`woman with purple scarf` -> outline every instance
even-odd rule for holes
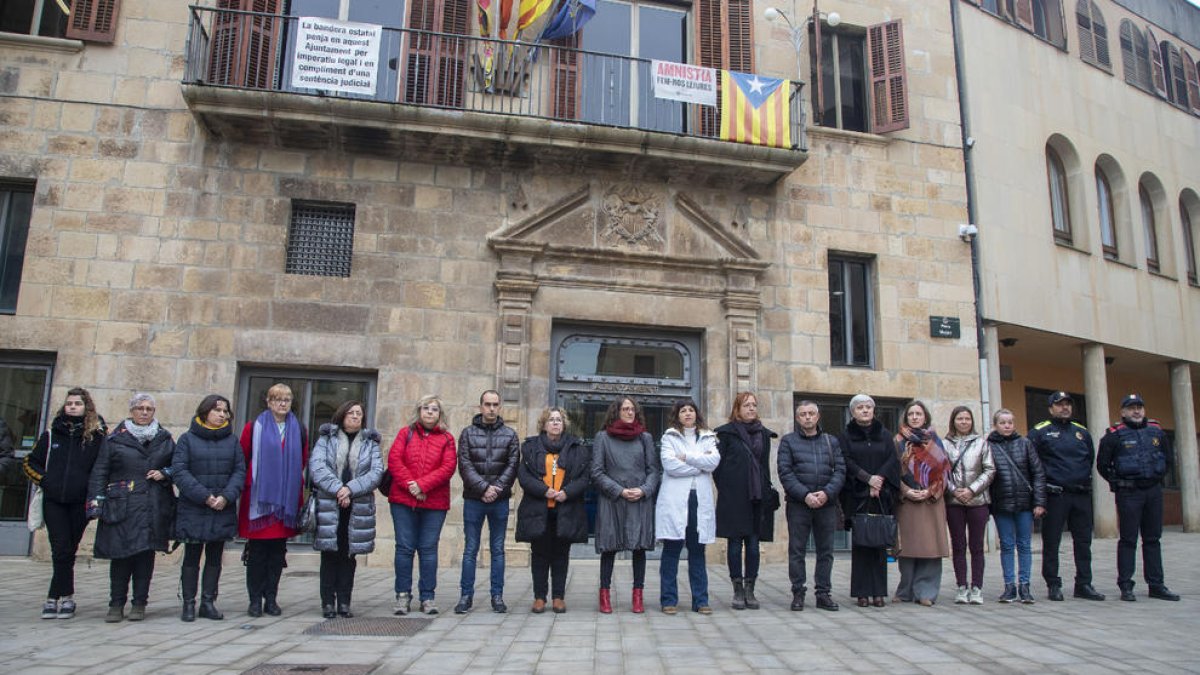
[[[941,583],[942,559],[949,556],[945,505],[942,500],[950,467],[942,442],[932,428],[929,410],[923,402],[914,400],[906,408],[903,422],[895,442],[900,451],[901,479],[900,483],[901,503],[897,512],[899,535],[899,564],[901,579],[892,602],[914,602],[929,608],[936,602]]]
[[[267,410],[245,425],[241,438],[241,445],[246,458],[246,480],[239,506],[239,535],[247,540],[243,555],[249,599],[248,614],[253,617],[267,615],[278,616],[283,612],[277,602],[278,586],[286,560],[286,540],[297,533],[296,524],[303,505],[304,468],[307,464],[308,447],[306,431],[292,412],[293,392],[286,384],[272,385],[266,396]]]

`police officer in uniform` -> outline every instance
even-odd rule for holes
[[[1097,467],[1115,494],[1120,533],[1118,547],[1118,583],[1123,601],[1135,601],[1133,576],[1139,530],[1142,538],[1143,572],[1150,597],[1177,602],[1181,597],[1165,587],[1160,542],[1163,518],[1163,502],[1162,479],[1171,469],[1173,457],[1168,438],[1157,420],[1146,418],[1144,400],[1136,393],[1125,397],[1121,404],[1121,421],[1108,428],[1100,444]]]
[[[1093,588],[1090,547],[1093,533],[1092,470],[1095,454],[1092,438],[1086,427],[1072,419],[1073,398],[1062,390],[1050,395],[1048,402],[1051,418],[1034,426],[1029,435],[1045,470],[1047,501],[1042,527],[1043,556],[1042,573],[1048,588],[1048,598],[1052,601],[1063,601],[1062,581],[1058,574],[1059,549],[1064,526],[1071,530],[1076,569],[1074,598],[1101,601],[1106,597]]]

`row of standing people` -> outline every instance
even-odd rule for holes
[[[465,545],[457,613],[470,612],[483,522],[490,529],[492,610],[503,613],[504,538],[513,483],[521,482],[525,495],[518,509],[517,540],[531,543],[535,611],[562,611],[570,546],[589,537],[582,495],[591,484],[599,491],[595,546],[601,557],[600,610],[612,612],[611,579],[617,551],[633,551],[633,611],[644,611],[645,552],[664,541],[660,601],[665,612],[675,613],[679,595],[675,581],[681,549],[688,548],[693,611],[709,613],[703,546],[725,536],[735,609],[754,608],[760,541],[770,541],[778,498],[768,475],[772,433],[759,422],[754,394],[738,393],[728,423],[709,431],[694,401],[676,404],[660,452],[655,449],[637,401],[627,397],[614,401],[590,454],[579,439],[566,432],[567,415],[555,407],[542,412],[537,434],[518,446],[515,432],[499,418],[500,398],[493,390],[481,395],[479,413],[454,444],[436,397],[424,397],[391,446],[385,468],[378,431],[363,428],[366,407],[358,401],[346,402],[321,430],[310,457],[306,432],[291,412],[291,390],[280,384],[268,391],[266,412],[246,424],[239,442],[231,436],[229,400],[216,394],[205,398],[178,444],[156,423],[153,397],[139,393],[130,403],[130,414],[109,437],[86,391],[75,388],[26,463],[28,473],[44,486],[54,570],[43,618],[67,618],[74,614],[72,565],[88,512],[100,518],[95,556],[112,559],[109,621],[120,621],[132,581],[134,621],[143,617],[155,556],[173,537],[186,546],[181,572],[184,621],[195,619],[201,555],[205,560],[199,616],[220,619],[215,603],[225,541],[243,535],[250,616],[281,613],[277,598],[288,538],[296,534],[306,466],[317,497],[315,548],[321,551],[321,601],[324,616],[349,616],[356,556],[374,550],[376,486],[388,493],[396,537],[396,614],[410,612],[414,560],[420,558],[419,599],[422,612],[435,613],[437,544],[449,505],[449,481],[457,469],[463,480]],[[901,534],[901,582],[893,599],[934,603],[949,524],[960,602],[981,603],[983,528],[990,510],[1000,531],[1005,590],[1000,600],[1033,602],[1028,590],[1030,522],[1044,511],[1045,483],[1037,453],[1013,431],[1012,413],[1000,410],[987,442],[977,435],[969,408],[955,408],[945,443],[932,432],[928,410],[916,400],[905,410],[905,423],[893,438],[874,417],[874,401],[862,394],[851,401],[852,420],[836,439],[820,431],[818,408],[806,401],[797,409],[797,429],[782,440],[777,467],[788,503],[793,609],[804,609],[804,549],[811,531],[817,541],[816,606],[834,611],[829,584],[838,497],[849,529],[853,514],[897,512]],[[853,547],[851,593],[861,606],[882,606],[886,590],[886,550]],[[1014,581],[1013,548],[1019,551],[1020,583]],[[968,543],[972,554],[970,578],[965,570]],[[716,478],[720,500],[716,500],[709,473]],[[85,511],[80,495],[94,497]]]

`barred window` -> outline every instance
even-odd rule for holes
[[[296,274],[349,277],[351,272],[355,213],[355,206],[350,204],[320,203],[295,201],[293,205],[288,240],[285,273]]]

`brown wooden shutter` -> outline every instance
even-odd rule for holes
[[[696,61],[700,66],[750,73],[754,72],[753,50],[753,0],[696,0]],[[696,106],[698,110],[699,128],[698,133],[703,136],[716,137],[719,131],[719,108]],[[720,81],[718,77],[718,101],[722,100]]]
[[[110,44],[114,41],[119,10],[120,0],[74,0],[65,35],[68,38],[86,41]]]
[[[283,20],[274,16],[258,16],[218,11],[214,19],[209,58],[209,83],[241,87],[266,89],[274,87],[278,36],[283,26]],[[217,0],[217,10],[237,10],[279,15],[282,5],[281,0]]]
[[[753,10],[751,0],[726,0],[728,57],[726,64],[726,69],[749,73],[754,73],[753,54]]]
[[[1180,51],[1176,45],[1167,43],[1165,47],[1167,51],[1165,62],[1168,87],[1171,100],[1185,110],[1189,108],[1189,96],[1187,90],[1187,81]]]
[[[1189,105],[1194,114],[1200,114],[1200,73],[1198,73],[1197,65],[1191,58],[1189,53],[1185,50],[1181,50],[1181,56],[1186,80]]]
[[[883,133],[909,128],[909,115],[903,35],[903,29],[901,19],[867,27],[867,54],[869,71],[871,113],[870,123],[872,133]]]
[[[1095,43],[1089,0],[1078,0],[1076,8],[1076,16],[1078,31],[1078,39],[1080,51],[1080,59],[1093,64],[1097,63]]]
[[[1018,24],[1030,31],[1035,31],[1033,13],[1032,0],[1016,0],[1015,5],[1015,19]]]
[[[553,41],[550,52],[552,72],[552,114],[553,118],[570,120],[578,118],[579,86],[578,61],[579,53],[575,50],[579,43],[579,35],[577,33]]]
[[[469,35],[470,19],[470,6],[467,0],[416,0],[409,5],[409,28],[418,31],[429,31],[440,34],[409,33],[410,42],[405,62],[404,102],[462,108],[465,89],[466,43],[456,35]]]
[[[1148,43],[1148,51],[1151,64],[1151,83],[1155,92],[1164,98],[1169,98],[1166,87],[1165,72],[1164,64],[1158,41],[1151,28],[1147,25],[1146,32]]]

